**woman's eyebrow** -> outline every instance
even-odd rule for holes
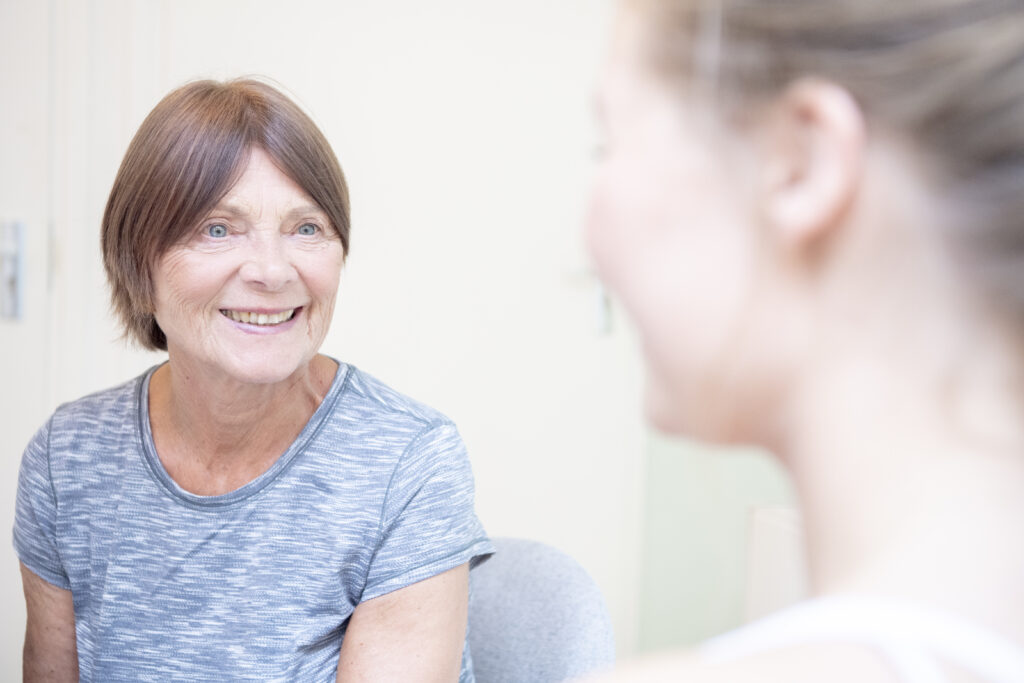
[[[304,215],[316,214],[320,216],[326,216],[325,212],[317,204],[307,204],[303,205],[297,206],[289,210],[284,215],[285,218],[292,218]]]
[[[225,214],[233,217],[244,218],[248,216],[251,212],[242,205],[228,201],[219,203],[210,210],[207,215],[208,217],[218,214]],[[305,215],[316,214],[323,217],[325,213],[318,205],[310,203],[296,206],[288,210],[283,214],[283,218],[290,219]]]
[[[215,214],[226,214],[235,217],[244,217],[249,213],[243,206],[230,202],[220,202],[211,209],[207,215],[211,216]]]

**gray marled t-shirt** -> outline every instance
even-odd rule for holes
[[[439,413],[396,392],[353,367],[341,364],[329,393],[292,446],[267,472],[238,490],[219,496],[198,496],[182,490],[170,477],[156,455],[148,421],[147,390],[152,370],[136,380],[60,407],[27,447],[21,465],[13,543],[23,564],[48,582],[73,592],[81,681],[333,681],[348,616],[359,603],[488,555],[493,549],[473,510],[473,479],[465,448],[453,424]],[[462,682],[472,680],[468,646],[463,658]]]

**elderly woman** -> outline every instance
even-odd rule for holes
[[[1024,543],[1024,222],[1024,2],[986,0],[626,0],[622,5],[599,101],[609,140],[597,173],[587,229],[590,248],[603,278],[620,298],[638,325],[649,371],[646,401],[649,418],[662,429],[725,443],[756,443],[772,450],[792,474],[804,512],[813,598],[802,604],[715,640],[695,654],[664,657],[620,674],[623,681],[842,682],[1024,681]]]
[[[128,383],[61,406],[26,448],[21,469],[14,536],[22,567],[28,614],[24,661],[26,680],[173,681],[473,680],[466,637],[468,568],[492,551],[474,512],[472,477],[464,446],[452,422],[439,413],[400,394],[355,368],[317,353],[328,330],[349,240],[349,203],[343,174],[325,138],[308,117],[281,93],[260,81],[194,82],[171,93],[148,115],[126,153],[104,215],[101,241],[114,304],[130,337],[149,349],[167,349],[169,360]]]

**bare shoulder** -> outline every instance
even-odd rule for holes
[[[647,657],[624,663],[613,672],[593,679],[587,679],[587,683],[662,683],[668,681],[685,681],[689,683],[818,683],[825,681],[832,683],[900,683],[883,659],[869,650],[857,646],[837,644],[833,645],[805,645],[786,648],[729,661],[719,662],[710,661],[693,652],[665,654]]]

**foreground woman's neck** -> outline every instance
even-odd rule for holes
[[[185,489],[207,495],[226,492],[246,483],[270,467],[297,437],[328,392],[338,365],[331,359],[319,355],[284,381],[271,384],[244,383],[215,372],[206,372],[175,359],[156,370],[150,382],[150,419],[158,455],[171,476]]]
[[[823,364],[802,391],[793,420],[795,426],[783,455],[795,478],[805,517],[812,584],[817,593],[853,592],[879,594],[931,603],[998,629],[1024,642],[1024,590],[1018,577],[1024,575],[1024,547],[1017,543],[1024,514],[1024,431],[1021,427],[1021,403],[1014,377],[1018,370],[1008,356],[990,348],[979,348],[950,372],[932,372],[910,352],[861,356],[838,353],[831,363]]]

